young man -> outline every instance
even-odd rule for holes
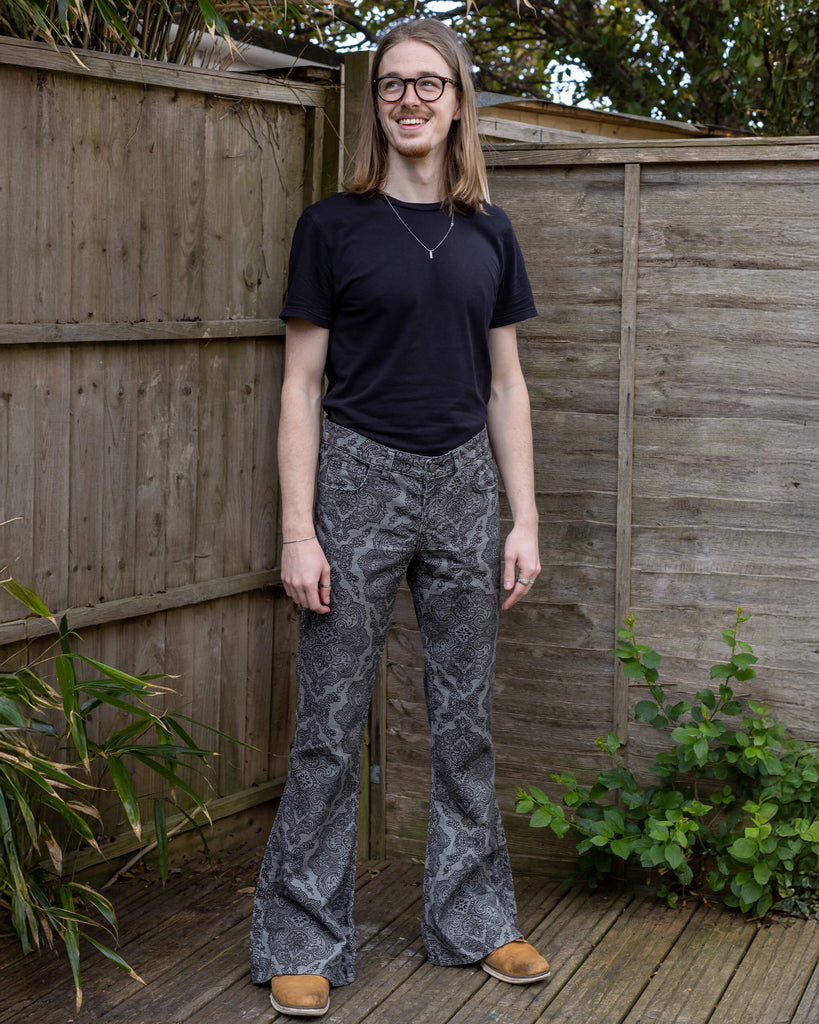
[[[432,788],[421,929],[430,962],[446,966],[480,963],[491,975],[516,984],[547,978],[548,963],[520,936],[505,839],[494,791],[491,703],[501,577],[507,609],[528,593],[539,571],[529,399],[518,359],[515,323],[536,314],[522,258],[507,216],[488,203],[468,51],[453,31],[434,19],[401,24],[384,37],[376,53],[372,89],[360,134],[355,176],[348,190],[305,210],[294,237],[286,306],[286,355],[279,436],[279,462],[283,504],[282,577],[287,594],[303,607],[298,663],[299,703],[288,781],[261,869],[251,936],[252,980],[271,983],[271,1001],[281,1013],[319,1016],[329,1009],[329,988],[353,981],[355,946],[353,918],[359,762],[374,673],[382,651],[396,592],[406,573],[424,643],[426,696],[432,736]],[[515,518],[501,555],[494,456]]]

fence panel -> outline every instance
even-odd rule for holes
[[[317,125],[328,111],[326,90],[84,53],[84,68],[63,51],[15,40],[0,40],[0,149],[9,156],[0,168],[3,225],[0,282],[0,522],[0,561],[21,583],[36,588],[55,613],[70,608],[69,622],[84,634],[84,651],[132,672],[171,672],[176,706],[252,745],[252,750],[200,737],[220,754],[213,782],[216,796],[248,792],[284,775],[291,722],[291,610],[277,584],[278,496],[275,437],[282,366],[282,326],[276,318],[283,292],[290,236],[302,207],[316,197],[322,167],[313,154]],[[3,593],[0,597],[0,645],[15,658],[26,643],[47,648],[43,624],[23,619],[20,607]],[[98,727],[115,725],[116,714],[103,713]],[[116,833],[123,821],[108,819],[105,830]]]
[[[615,727],[627,741],[629,761],[640,770],[654,751],[654,730],[629,722],[629,709],[643,694],[619,672],[611,653],[621,617],[633,610],[641,638],[665,655],[660,676],[675,699],[708,684],[708,667],[726,651],[719,637],[740,604],[754,614],[744,631],[761,661],[748,694],[765,701],[802,739],[819,740],[819,513],[819,340],[819,139],[596,144],[490,152],[492,199],[508,211],[524,251],[541,316],[519,328],[521,355],[532,399],[543,572],[529,599],[501,618],[495,705],[498,789],[514,858],[520,864],[556,864],[572,857],[572,846],[532,829],[513,813],[516,785],[534,783],[553,791],[550,774],[570,769],[587,783],[604,763],[594,739]],[[429,778],[422,686],[422,655],[409,599],[404,594],[389,637],[387,670],[386,852],[423,857]]]

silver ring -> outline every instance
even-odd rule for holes
[[[534,581],[533,579],[526,579],[522,577],[518,577],[517,582],[522,585],[529,586],[533,585]]]
[[[319,589],[330,589],[332,585],[328,584],[320,584],[318,585]]]

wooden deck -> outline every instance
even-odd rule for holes
[[[358,979],[353,985],[333,990],[329,1024],[684,1024],[818,1024],[819,1012],[819,923],[783,918],[761,928],[724,911],[696,903],[673,911],[639,891],[598,894],[535,878],[519,878],[519,905],[522,928],[552,961],[552,980],[538,985],[514,987],[496,981],[477,968],[436,968],[427,963],[418,930],[421,868],[411,863],[365,863],[359,868],[357,904],[359,931]],[[247,849],[209,864],[195,858],[176,871],[164,889],[152,872],[122,880],[111,891],[120,916],[124,955],[149,984],[140,986],[89,952],[83,972],[85,1001],[80,1015],[75,1015],[67,965],[49,952],[21,959],[10,941],[0,943],[0,1023],[59,1024],[97,1020],[119,1024],[227,1024],[294,1020],[274,1014],[265,988],[249,983],[246,946],[258,854]]]

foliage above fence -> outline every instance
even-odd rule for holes
[[[231,36],[241,39],[242,29],[249,24],[263,24],[273,19],[284,24],[296,18],[310,23],[317,12],[326,13],[334,4],[320,0],[265,0],[190,0],[174,3],[167,0],[136,0],[124,6],[101,0],[6,0],[0,7],[0,33],[27,39],[41,39],[83,49],[182,64],[192,64],[197,48],[206,35],[223,37],[235,51]]]

